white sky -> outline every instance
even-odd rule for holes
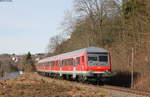
[[[29,51],[32,53],[41,53],[46,52],[46,48],[48,44],[49,40],[49,38],[55,35],[61,31],[59,28],[61,23],[63,20],[64,16],[64,12],[69,9],[72,8],[72,1],[74,0],[11,0],[14,2],[0,2],[0,54],[4,53],[8,53],[13,54],[11,53],[19,54],[23,54],[28,52]]]

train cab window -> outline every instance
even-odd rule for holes
[[[99,61],[102,62],[107,62],[108,60],[108,56],[99,56]]]
[[[88,61],[97,61],[98,60],[96,56],[95,57],[93,56],[89,56],[88,59]]]
[[[97,53],[93,54],[89,54],[88,57],[88,65],[91,66],[108,66],[108,54],[100,53]]]

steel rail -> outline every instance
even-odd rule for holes
[[[66,80],[73,83],[78,83],[78,84],[92,87],[100,88],[112,90],[123,92],[128,93],[139,95],[143,96],[150,97],[150,91],[146,91],[135,89],[128,88],[116,86],[108,85],[95,85],[91,83],[86,83],[82,82],[72,81]],[[52,77],[44,76],[42,77],[50,78]],[[54,79],[59,79],[57,78],[51,78]],[[62,79],[60,80],[64,80],[66,79]]]

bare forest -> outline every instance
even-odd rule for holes
[[[74,50],[91,46],[94,46],[107,49],[111,52],[112,58],[112,64],[113,72],[117,72],[120,76],[125,74],[130,75],[132,70],[134,73],[134,83],[133,88],[146,89],[150,89],[150,83],[149,85],[150,75],[149,77],[150,71],[150,50],[149,52],[150,44],[150,38],[149,40],[150,32],[150,0],[74,0],[74,5],[72,10],[67,11],[64,18],[62,25],[63,31],[66,33],[61,34],[51,37],[48,47],[49,51],[49,56],[55,55],[66,52],[72,51]]]

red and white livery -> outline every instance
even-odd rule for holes
[[[111,76],[111,58],[110,53],[106,50],[102,48],[92,47],[88,47],[90,48],[86,48],[78,50],[77,50],[70,52],[54,56],[45,58],[41,60],[40,60],[36,66],[37,71],[41,73],[43,73],[50,76],[56,76],[68,78],[72,78],[82,80],[86,80],[93,79],[100,80],[107,77]]]

